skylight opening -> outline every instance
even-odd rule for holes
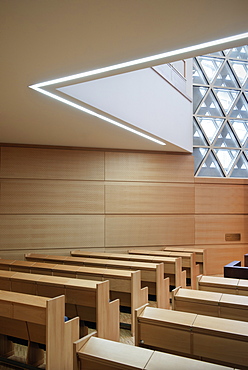
[[[159,54],[138,59],[118,64],[76,74],[43,82],[38,83],[30,86],[29,87],[39,92],[70,106],[97,117],[109,123],[113,124],[131,132],[154,142],[161,145],[167,145],[164,141],[155,138],[150,135],[144,133],[140,131],[134,129],[122,123],[97,113],[81,105],[74,103],[69,100],[62,97],[56,94],[43,89],[45,87],[70,81],[96,75],[103,74],[110,71],[121,70],[133,66],[144,65],[151,62],[155,61],[160,60],[162,61],[174,56],[178,56],[195,51],[205,49],[212,46],[225,44],[231,42],[240,40],[248,37],[248,32],[245,33],[228,37],[199,44]]]

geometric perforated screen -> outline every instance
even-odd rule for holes
[[[248,178],[248,46],[243,46],[197,57],[193,61],[193,138],[195,169],[195,176],[206,177],[225,177]]]

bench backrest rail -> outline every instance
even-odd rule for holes
[[[172,309],[178,311],[189,312],[204,315],[224,318],[241,321],[248,321],[248,296],[236,295],[217,292],[194,290],[184,289],[179,287],[172,291]]]
[[[69,279],[61,277],[46,276],[42,275],[7,271],[0,271],[0,286],[4,289],[22,293],[27,293],[39,296],[46,296],[55,297],[61,293],[65,296],[65,300],[68,311],[65,313],[70,317],[79,316],[81,320],[91,321],[95,321],[96,323],[99,336],[104,338],[119,341],[119,300],[110,301],[109,290],[109,281],[102,282],[78,279]],[[111,325],[109,324],[110,320],[111,317]]]
[[[196,278],[198,274],[199,276],[200,270],[200,265],[196,263],[196,256],[194,252],[191,253],[187,252],[182,252],[162,251],[142,249],[134,249],[127,252],[130,254],[138,254],[147,256],[148,255],[170,257],[181,257],[182,259],[182,269],[186,270],[186,275],[190,278],[191,282],[191,288],[194,289],[196,288]]]
[[[158,264],[154,263],[132,262],[123,261],[99,260],[88,258],[87,263],[89,259],[89,264],[93,266],[96,265],[97,269],[100,266],[105,266],[105,268],[119,268],[124,269],[124,267],[130,271],[134,271],[141,270],[141,279],[143,284],[150,283],[155,283],[155,291],[149,294],[156,294],[157,300],[157,306],[161,308],[166,308],[169,303],[169,293],[167,289],[168,279],[164,277],[164,264],[162,263]],[[83,265],[84,258],[77,257],[55,256],[35,254],[26,254],[25,258],[29,261],[35,262],[36,261],[44,262],[49,261],[65,264],[69,263],[70,264],[77,263],[75,264]],[[186,276],[185,272],[181,270],[181,258],[176,259],[177,270],[181,271],[179,283],[182,286],[186,287]],[[149,290],[153,287],[149,286]]]
[[[145,279],[143,279],[143,275],[148,275],[148,271],[154,271],[156,264],[163,263],[160,259],[151,263],[147,262],[135,261],[127,261],[114,259],[110,259],[83,257],[72,257],[64,256],[46,255],[29,253],[25,255],[26,260],[34,262],[50,262],[64,264],[68,264],[80,266],[85,266],[100,267],[129,270],[135,271],[136,270],[142,270],[142,280],[145,281]],[[181,256],[170,261],[170,267],[173,263],[173,275],[175,279],[175,286],[186,286],[186,275],[182,269],[182,261]],[[167,276],[165,271],[165,277],[172,277],[170,272]]]
[[[156,369],[165,370],[173,370],[177,369],[184,370],[217,370],[232,369],[230,368],[197,360],[160,352],[135,346],[131,346],[126,344],[107,341],[97,337],[97,333],[95,332],[79,340],[74,343],[75,359],[74,366],[74,370],[95,369],[107,370],[112,369],[134,370],[135,369],[152,370]]]
[[[217,363],[226,366],[241,368],[246,368],[248,361],[248,322],[231,320],[222,318],[200,315],[193,313],[183,312],[161,309],[150,307],[145,307],[137,315],[137,334],[135,343],[141,347],[150,348],[195,358],[200,358],[210,362]]]
[[[25,261],[9,260],[0,259],[0,268],[9,271],[16,271],[35,274],[43,274],[53,276],[59,276],[71,278],[86,279],[91,279],[103,281],[109,280],[110,286],[110,292],[112,299],[119,299],[123,306],[131,306],[131,332],[134,337],[135,309],[148,302],[148,287],[141,288],[141,271],[133,271],[115,270],[102,268],[86,267],[67,265]],[[168,307],[169,302],[168,291],[169,287],[167,290],[163,290],[160,305],[164,304],[164,308]],[[0,280],[0,288],[4,284],[3,280]],[[5,289],[8,289],[8,285],[6,281],[5,285]],[[159,292],[160,290],[165,288],[161,285]],[[167,300],[165,304],[165,299]]]

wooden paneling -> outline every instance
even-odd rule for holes
[[[1,178],[21,178],[44,179],[58,179],[81,180],[103,180],[104,176],[104,152],[97,151],[97,152],[92,151],[49,149],[10,147],[1,147]]]
[[[141,181],[164,182],[191,182],[194,180],[193,173],[193,168],[194,164],[193,160],[193,156],[187,155],[150,154],[148,153],[130,153],[108,152],[105,155],[105,179],[109,181]]]
[[[106,216],[105,226],[106,240],[105,242],[106,248],[114,246],[140,246],[161,245],[194,244],[194,216],[175,216],[172,215],[168,216]],[[180,224],[180,233],[178,229]]]
[[[208,249],[207,256],[208,274],[223,274],[223,266],[228,263],[234,260],[241,260],[243,263],[243,256],[248,250],[248,233],[247,224],[248,202],[247,191],[248,179],[206,178],[195,178],[195,242],[196,246]],[[241,234],[241,241],[226,241],[225,234]]]
[[[29,214],[33,214],[37,213],[42,214],[60,213],[69,214],[84,214],[91,213],[100,214],[104,212],[104,187],[103,182],[87,181],[69,181],[47,180],[1,180],[1,190],[0,207],[1,213]]]
[[[172,184],[156,183],[147,183],[137,182],[139,183],[129,182],[125,183],[119,182],[121,183],[107,183],[105,186],[105,200],[106,204],[105,208],[106,214],[111,213],[127,214],[130,213],[155,213],[153,214],[168,213],[173,214],[177,213],[185,214],[194,213],[194,184],[180,184],[176,183]]]
[[[223,264],[235,259],[241,259],[243,253],[248,252],[248,212],[247,179],[219,179],[194,178],[193,174],[194,160],[192,155],[149,152],[132,152],[122,151],[28,147],[2,146],[0,152],[0,257],[11,258],[23,258],[24,252],[46,252],[53,254],[68,255],[70,250],[79,248],[88,250],[120,252],[135,247],[146,247],[159,250],[164,246],[190,246],[211,249],[210,262],[214,272],[222,274]],[[225,234],[241,234],[241,240],[236,242],[225,241]]]
[[[84,215],[80,216],[74,215],[32,215],[28,216],[22,215],[0,215],[0,231],[1,235],[0,244],[1,249],[31,249],[55,248],[76,247],[84,245],[93,246],[103,246],[104,226],[104,220],[103,216],[93,215]]]
[[[195,210],[196,214],[243,214],[248,212],[248,197],[244,195],[247,193],[248,189],[247,185],[243,185],[207,184],[196,184],[195,187]]]
[[[211,244],[213,245],[226,243],[227,246],[229,242],[225,242],[225,233],[241,233],[241,241],[236,244],[248,243],[248,227],[247,229],[248,215],[195,215],[195,244],[199,245],[202,244]]]

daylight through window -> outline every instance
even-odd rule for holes
[[[193,60],[193,139],[195,166],[195,176],[206,177],[225,177],[248,178],[248,46],[243,46],[197,57]]]

